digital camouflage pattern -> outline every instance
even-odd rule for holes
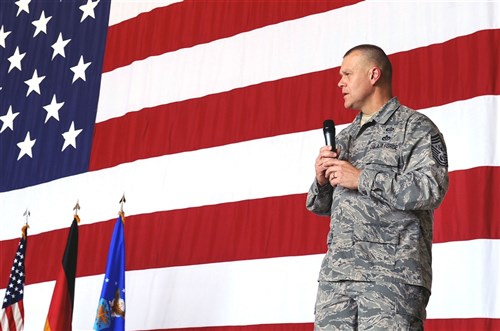
[[[369,121],[360,128],[361,113],[352,124],[336,135],[337,145],[340,150],[339,158],[347,161],[362,170],[357,191],[338,186],[334,188],[329,184],[319,187],[315,180],[308,193],[306,207],[315,214],[331,216],[327,245],[328,249],[320,270],[319,281],[338,281],[347,280],[410,284],[424,287],[430,291],[432,279],[431,260],[431,250],[433,231],[433,213],[443,199],[448,187],[448,179],[446,147],[441,133],[431,120],[423,114],[401,105],[397,98],[393,98]]]
[[[362,330],[366,331],[385,330],[399,331],[404,330],[422,330],[426,314],[425,309],[431,293],[423,287],[396,283],[352,282],[320,282],[316,303],[316,314],[315,331],[346,330]]]

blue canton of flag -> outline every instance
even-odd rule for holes
[[[94,327],[95,330],[124,330],[125,326],[125,259],[124,216],[121,212],[115,224],[109,249],[105,275],[100,298],[98,305]]]
[[[0,1],[0,188],[0,192],[16,189],[83,172],[88,169],[94,123],[96,115],[104,50],[109,17],[110,0],[60,1],[42,1],[20,0],[18,1]]]

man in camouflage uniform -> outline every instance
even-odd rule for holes
[[[315,330],[421,330],[426,316],[425,310],[430,295],[432,275],[431,264],[431,251],[433,231],[433,213],[442,201],[448,188],[448,179],[446,147],[440,131],[428,117],[401,104],[392,94],[392,69],[388,58],[380,47],[370,45],[359,45],[348,51],[344,57],[340,70],[341,78],[338,85],[342,90],[345,107],[360,110],[354,122],[337,135],[337,148],[333,152],[329,146],[322,147],[315,163],[316,177],[309,191],[306,204],[309,210],[320,215],[331,216],[330,229],[327,240],[328,249],[321,266],[315,312]]]

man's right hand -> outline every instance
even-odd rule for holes
[[[328,183],[330,181],[326,177],[326,171],[332,164],[332,160],[337,158],[338,153],[333,151],[331,146],[325,146],[320,149],[320,152],[316,160],[315,165],[316,179],[319,185],[322,186]]]

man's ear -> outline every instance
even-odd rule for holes
[[[373,67],[370,71],[370,80],[373,86],[380,78],[382,73],[379,67]]]

